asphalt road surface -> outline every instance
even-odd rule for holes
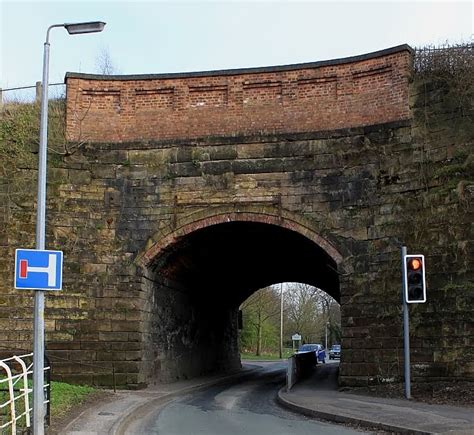
[[[311,435],[317,434],[340,435],[359,434],[363,432],[339,425],[314,420],[292,412],[280,407],[275,400],[277,392],[285,383],[286,362],[277,362],[273,363],[263,363],[261,370],[248,375],[236,383],[210,387],[209,389],[184,396],[159,406],[146,416],[136,421],[128,428],[127,433],[142,434],[179,435]]]

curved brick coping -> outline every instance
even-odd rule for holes
[[[300,69],[315,68],[347,64],[376,58],[405,51],[413,55],[414,51],[408,44],[404,44],[364,54],[342,58],[312,62],[274,66],[229,69],[189,72],[150,74],[112,75],[105,75],[71,72],[67,72],[65,76],[65,82],[70,78],[77,78],[91,80],[105,80],[109,81],[120,80],[118,81],[161,79],[222,76],[231,75],[252,74],[274,72],[291,71]]]
[[[243,136],[336,130],[411,119],[408,84],[412,73],[412,51],[405,45],[369,54],[328,61],[273,67],[189,73],[125,76],[103,76],[80,74],[66,75],[67,91],[66,128],[67,140],[75,142],[113,142],[117,143],[143,141],[193,139],[201,137]]]
[[[229,222],[254,222],[275,225],[293,231],[302,235],[311,240],[324,250],[338,265],[342,262],[343,257],[332,244],[312,230],[306,225],[284,216],[278,216],[265,213],[231,211],[204,217],[184,224],[173,232],[163,235],[150,246],[142,255],[137,258],[137,262],[147,268],[160,253],[183,237],[197,230],[211,226]]]

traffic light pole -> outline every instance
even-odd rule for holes
[[[283,357],[283,285],[284,284],[280,283],[280,333],[279,354],[279,358],[282,359]]]
[[[405,258],[407,254],[407,250],[406,246],[402,246],[401,249],[402,271],[402,296],[403,318],[404,349],[404,368],[405,390],[405,396],[407,399],[411,399],[411,386],[410,363],[410,353],[409,330],[409,312],[408,305],[406,301],[406,288],[405,290],[406,283]]]

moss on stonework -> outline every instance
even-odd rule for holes
[[[434,178],[444,180],[455,178],[457,179],[461,178],[470,179],[474,180],[474,154],[466,154],[463,149],[453,161],[446,164],[437,169],[433,174]]]
[[[440,288],[441,291],[448,293],[460,291],[463,292],[467,292],[467,294],[474,294],[474,282],[470,281],[465,281],[463,282],[449,283]]]

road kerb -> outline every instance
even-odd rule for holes
[[[284,387],[278,391],[277,400],[281,405],[293,411],[300,413],[304,415],[338,423],[350,424],[371,429],[377,428],[386,431],[404,434],[425,435],[429,435],[434,434],[431,432],[421,431],[417,429],[396,425],[388,424],[382,422],[361,418],[356,418],[340,414],[331,413],[311,408],[305,407],[299,404],[293,402],[283,397],[283,395],[286,391],[286,387]]]

